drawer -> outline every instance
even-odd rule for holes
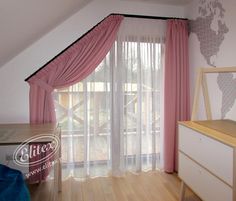
[[[20,166],[15,163],[13,158],[13,154],[16,149],[17,149],[18,145],[1,145],[0,148],[0,163],[6,165],[11,168],[16,169],[20,171],[25,174],[29,172],[29,168],[27,167]]]
[[[233,184],[233,148],[217,141],[198,132],[184,126],[179,125],[179,150],[180,150],[203,166],[211,172],[216,175],[227,183],[232,186]]]
[[[232,201],[233,197],[233,193],[232,188],[223,182],[193,161],[183,154],[179,152],[179,176],[197,195],[202,199],[206,201]]]

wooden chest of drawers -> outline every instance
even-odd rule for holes
[[[189,186],[202,200],[209,201],[236,201],[236,194],[235,196],[236,188],[236,166],[235,161],[236,157],[235,153],[236,143],[236,123],[229,120],[214,120],[216,121],[193,122],[179,122],[179,176],[182,181],[182,190],[180,200],[184,201],[184,191],[185,185]]]

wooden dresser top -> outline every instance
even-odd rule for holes
[[[11,144],[18,144],[23,142],[27,140],[32,137],[39,135],[44,134],[54,135],[56,128],[57,130],[58,125],[56,124],[0,124],[0,145]]]
[[[224,143],[231,146],[236,147],[236,122],[231,120],[207,120],[205,121],[187,121],[179,122],[180,125],[183,125],[199,132],[205,135],[215,139]]]

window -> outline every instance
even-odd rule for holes
[[[65,175],[72,175],[76,177],[97,176],[106,175],[110,170],[115,174],[125,171],[137,171],[153,169],[160,167],[161,163],[161,83],[162,74],[163,39],[156,36],[132,36],[128,35],[125,39],[122,37],[118,38],[111,50],[103,61],[90,76],[78,83],[67,88],[57,90],[54,94],[55,100],[57,118],[62,127],[62,161],[64,165],[64,171]]]

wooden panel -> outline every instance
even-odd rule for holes
[[[216,68],[202,68],[202,71],[205,73],[225,73],[236,72],[236,67],[218,67]]]
[[[193,130],[184,126],[180,125],[179,128],[179,149],[185,153],[214,174],[223,180],[227,183],[232,186],[233,184],[233,148],[217,141],[212,139]]]
[[[202,79],[203,78],[202,69],[200,69],[202,68],[198,69],[198,74],[196,82],[194,95],[193,106],[192,111],[191,120],[196,120],[197,113],[198,111],[199,103],[199,99],[201,87]]]
[[[232,189],[230,187],[218,179],[203,168],[188,158],[188,157],[181,153],[179,153],[179,177],[196,193],[204,200],[209,201],[232,201],[232,194],[233,196]]]
[[[205,107],[207,118],[208,120],[212,120],[212,115],[210,103],[210,99],[209,96],[207,83],[206,76],[204,73],[202,76],[202,88],[204,100]]]
[[[229,135],[233,137],[236,137],[236,122],[232,120],[218,120],[210,121],[206,120],[208,121],[195,121],[195,123],[202,125],[209,128],[223,133],[227,135]]]
[[[57,124],[0,124],[0,145],[9,144],[19,144],[28,139],[34,136],[36,136],[42,134],[48,134],[53,136],[58,126]],[[43,142],[44,142],[48,139],[45,138],[41,140]],[[41,141],[39,140],[36,142],[40,142]],[[51,141],[51,139],[48,140]]]

